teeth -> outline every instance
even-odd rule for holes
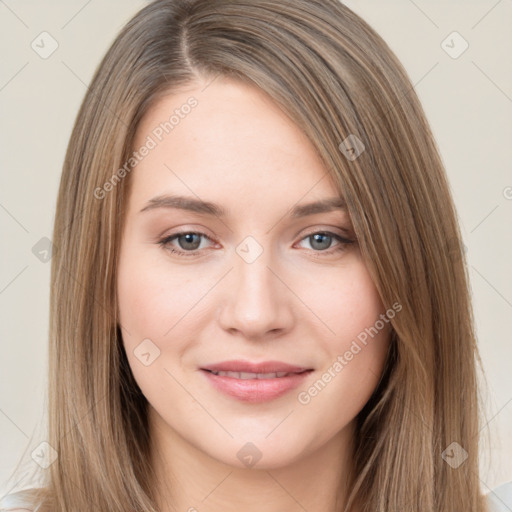
[[[268,379],[284,377],[290,374],[287,372],[265,373],[234,372],[228,371],[222,371],[214,372],[212,371],[215,375],[228,377],[245,380],[250,379]]]

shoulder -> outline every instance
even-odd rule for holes
[[[34,500],[36,489],[27,489],[13,493],[0,497],[0,512],[37,512],[36,504]]]
[[[488,506],[489,512],[510,512],[512,509],[512,480],[503,484],[492,490],[492,491],[485,495],[486,499],[486,502]]]

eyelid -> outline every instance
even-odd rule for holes
[[[300,230],[294,238],[301,236],[303,237],[320,232],[330,232],[338,235],[342,237],[346,237],[348,239],[354,239],[355,235],[352,230],[338,226],[331,226],[323,225],[325,226],[320,225],[319,227],[318,225],[313,228],[309,229],[309,227],[303,234]],[[340,230],[341,234],[336,232],[336,230]]]
[[[201,235],[213,242],[218,243],[216,237],[212,235],[209,229],[201,225],[197,226],[189,225],[185,225],[184,227],[180,227],[170,230],[168,229],[164,231],[164,234],[158,236],[157,239],[159,241],[186,234],[196,234]]]

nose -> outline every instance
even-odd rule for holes
[[[292,307],[293,293],[286,284],[286,280],[279,268],[271,259],[267,251],[263,252],[255,261],[249,263],[236,253],[233,258],[234,266],[224,283],[222,306],[219,317],[219,322],[222,328],[232,334],[237,334],[251,340],[262,340],[268,337],[284,333],[291,329],[294,321],[294,316]]]

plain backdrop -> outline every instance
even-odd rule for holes
[[[1,263],[0,268],[0,454],[0,496],[6,491],[7,478],[25,449],[30,462],[30,452],[44,440],[38,429],[45,423],[50,261],[44,261],[44,237],[51,239],[57,190],[64,156],[74,120],[94,70],[122,26],[147,2],[139,0],[57,0],[46,2],[22,0],[0,0],[0,103],[1,115],[0,192]],[[491,434],[491,443],[481,446],[481,483],[484,493],[512,477],[512,242],[512,0],[352,0],[344,2],[377,30],[402,61],[423,104],[441,152],[458,212],[468,259],[479,345],[490,392],[484,394],[487,419],[481,435]]]

